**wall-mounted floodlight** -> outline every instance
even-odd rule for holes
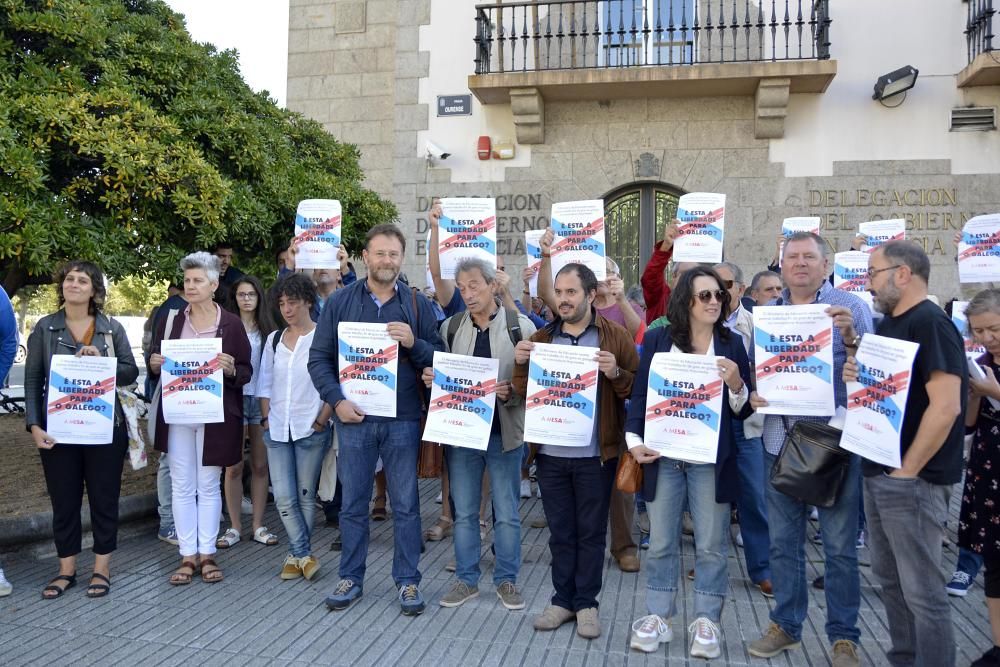
[[[918,76],[918,70],[911,66],[906,66],[879,77],[874,86],[874,93],[871,99],[880,101],[908,90],[914,86]]]

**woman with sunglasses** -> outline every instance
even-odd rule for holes
[[[256,391],[264,340],[275,328],[265,293],[258,278],[244,274],[231,288],[226,309],[240,317],[250,343],[253,374],[249,382],[243,386],[243,407],[244,443],[249,437],[250,445],[252,524],[252,537],[255,542],[269,546],[278,545],[278,537],[270,532],[262,523],[268,492],[268,464],[261,423],[261,412]],[[217,548],[229,548],[240,542],[242,534],[243,474],[244,464],[242,459],[238,464],[225,468],[224,494],[231,525],[217,540]]]
[[[689,628],[691,657],[714,658],[720,655],[719,622],[728,584],[727,551],[730,504],[737,500],[739,486],[732,418],[744,419],[752,413],[749,401],[750,366],[742,342],[723,325],[730,313],[729,296],[719,275],[711,268],[697,267],[685,272],[672,291],[667,314],[671,325],[647,331],[626,423],[626,438],[630,453],[643,467],[643,492],[650,521],[650,546],[647,558],[647,614],[632,624],[631,647],[649,653],[673,638],[669,622],[676,612],[680,562],[681,516],[687,499],[694,524],[695,542],[694,621]],[[684,353],[714,356],[723,385],[717,460],[714,464],[695,463],[666,457],[643,444],[650,362],[656,353]]]

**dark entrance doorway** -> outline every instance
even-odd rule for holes
[[[675,218],[678,200],[683,191],[662,183],[631,184],[605,195],[605,224],[608,255],[619,263],[626,289],[638,284],[643,268],[651,255],[654,245],[662,236],[666,224]]]

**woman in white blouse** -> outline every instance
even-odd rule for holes
[[[255,542],[270,546],[278,544],[278,538],[263,525],[263,517],[267,500],[268,486],[267,456],[262,433],[260,408],[256,389],[260,373],[259,369],[264,339],[276,329],[271,316],[271,308],[260,282],[256,277],[244,275],[231,288],[226,309],[240,316],[250,344],[253,373],[250,381],[243,386],[244,426],[250,445],[252,524],[252,537]],[[225,468],[224,494],[231,525],[217,540],[217,548],[229,548],[240,542],[242,532],[243,476],[244,464],[242,459],[237,465]]]
[[[333,410],[322,401],[307,371],[307,364],[315,330],[310,311],[316,300],[316,291],[311,280],[302,274],[289,274],[279,279],[272,289],[272,296],[288,326],[271,334],[265,341],[257,389],[262,415],[262,424],[276,506],[289,539],[290,548],[280,573],[281,579],[312,578],[319,568],[319,562],[312,553],[311,540],[316,503],[316,491],[324,457],[332,443],[332,430],[328,422]]]

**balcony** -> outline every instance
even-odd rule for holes
[[[559,100],[596,100],[641,97],[754,95],[757,102],[757,138],[783,137],[785,111],[789,93],[822,93],[836,74],[836,62],[830,59],[828,0],[631,0],[572,0],[498,2],[476,5],[475,74],[469,77],[469,88],[483,104],[512,104],[519,143],[544,143],[544,102]]]
[[[965,33],[967,42],[968,64],[958,75],[958,88],[968,87],[1000,85],[1000,55],[995,51],[992,43],[994,23],[996,12],[993,7],[993,0],[966,0],[968,16]]]

